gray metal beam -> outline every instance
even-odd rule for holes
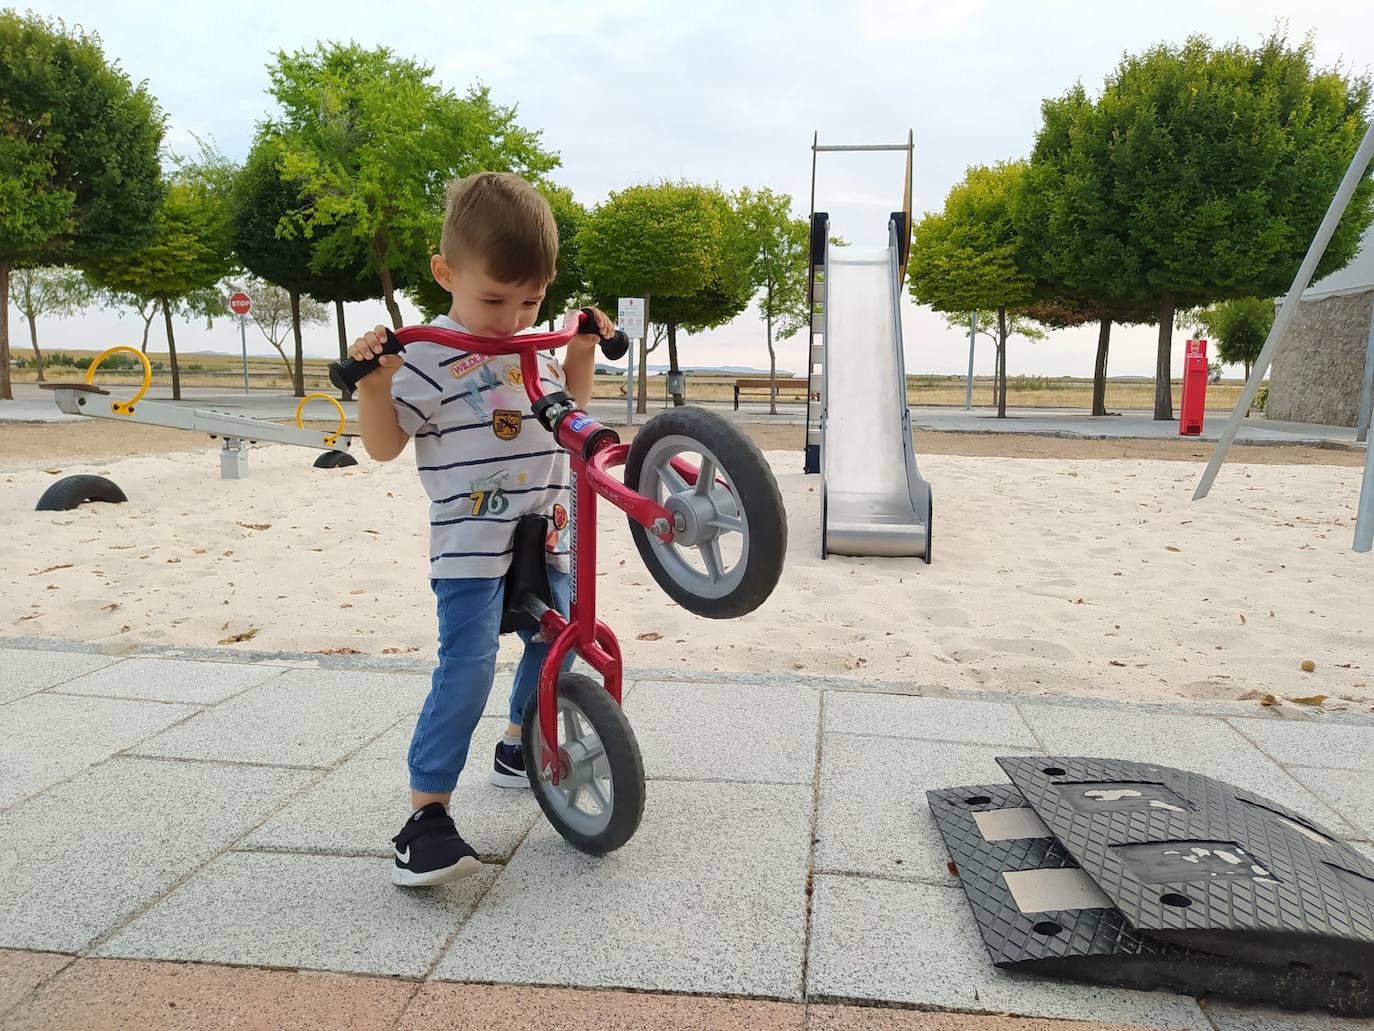
[[[1296,312],[1302,294],[1309,285],[1318,263],[1374,153],[1374,122],[1371,122],[1315,235],[1257,359],[1249,379],[1221,435],[1193,496],[1195,501],[1207,496],[1218,472],[1265,375],[1269,368],[1276,350]]]

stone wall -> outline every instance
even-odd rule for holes
[[[1270,385],[1266,417],[1278,420],[1348,426],[1356,425],[1374,295],[1374,290],[1359,294],[1302,302],[1278,350],[1270,372]]]

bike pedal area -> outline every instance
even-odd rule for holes
[[[1017,756],[996,759],[1012,783],[958,787],[927,792],[927,799],[994,965],[1036,976],[1145,990],[1159,990],[1295,1009],[1320,1009],[1344,1016],[1374,1016],[1374,864],[1322,826],[1270,800],[1202,775],[1162,766],[1097,758]]]

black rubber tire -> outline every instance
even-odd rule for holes
[[[644,563],[660,587],[679,605],[699,616],[724,619],[740,617],[758,608],[771,594],[779,581],[785,560],[787,540],[786,514],[776,481],[762,453],[750,439],[724,417],[704,409],[685,406],[663,412],[649,420],[632,441],[625,468],[625,484],[637,492],[645,458],[655,443],[666,436],[683,436],[700,442],[720,460],[735,490],[737,502],[745,517],[750,535],[745,571],[736,589],[718,598],[703,598],[688,591],[663,569],[648,531],[633,519],[629,519],[630,531]]]
[[[607,826],[595,835],[583,834],[567,824],[545,793],[552,788],[539,779],[536,739],[538,733],[537,692],[530,699],[523,714],[522,745],[530,785],[546,817],[563,838],[576,849],[591,855],[605,855],[627,843],[639,827],[645,804],[645,775],[639,747],[623,710],[597,681],[583,674],[564,672],[559,677],[558,692],[580,708],[602,743],[610,770],[612,789],[612,814]]]
[[[321,453],[313,463],[314,467],[328,469],[358,465],[357,459],[348,452],[335,450]]]
[[[65,511],[74,509],[87,502],[96,501],[111,503],[125,503],[128,499],[122,490],[110,480],[96,475],[83,474],[65,477],[52,484],[41,496],[36,506],[36,511]]]

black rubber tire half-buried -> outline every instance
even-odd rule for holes
[[[86,502],[95,501],[114,503],[125,503],[128,499],[122,490],[110,480],[100,476],[84,474],[65,477],[52,484],[41,496],[36,506],[36,511],[65,511],[74,509]]]
[[[352,466],[357,466],[357,459],[347,452],[343,451],[332,450],[321,453],[313,463],[314,467],[328,469]]]
[[[639,748],[626,716],[600,683],[585,675],[565,672],[559,676],[558,697],[574,705],[599,740],[609,772],[611,806],[605,825],[592,833],[577,828],[568,821],[555,796],[559,789],[550,782],[539,779],[543,746],[539,739],[536,693],[527,704],[524,712],[521,737],[528,778],[537,800],[547,819],[565,840],[578,850],[591,855],[604,855],[627,843],[639,827],[645,804],[645,776]],[[561,711],[558,725],[563,729]]]
[[[664,566],[658,551],[660,541],[633,519],[629,519],[630,531],[644,563],[660,587],[677,603],[694,614],[710,618],[738,618],[756,609],[771,595],[781,575],[786,554],[787,524],[782,498],[770,468],[754,442],[721,415],[702,409],[686,406],[663,412],[649,420],[632,441],[625,468],[625,484],[632,489],[646,494],[640,485],[646,458],[658,441],[671,436],[693,439],[716,456],[734,491],[735,501],[748,529],[747,548],[739,560],[746,564],[738,583],[718,597],[703,597],[677,581]]]

